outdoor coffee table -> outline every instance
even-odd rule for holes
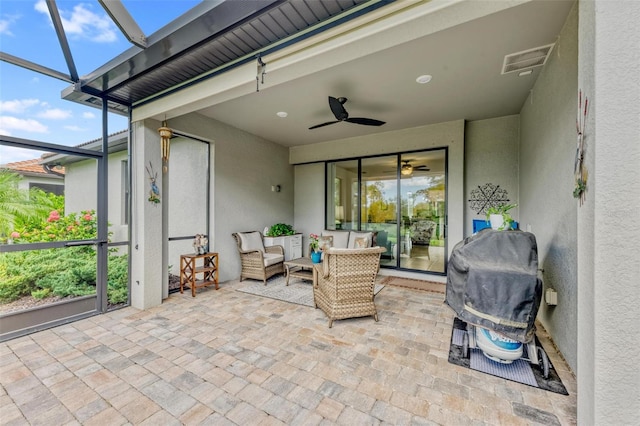
[[[289,261],[284,261],[286,280],[286,285],[288,286],[290,277],[294,277],[303,279],[313,281],[313,264],[310,258],[306,257],[300,257],[302,258],[293,259]]]

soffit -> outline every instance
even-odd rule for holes
[[[185,83],[212,73],[224,71],[230,67],[257,60],[257,53],[266,53],[280,47],[273,47],[293,36],[299,35],[319,24],[328,22],[346,12],[356,12],[335,23],[346,21],[395,0],[262,0],[258,1],[207,1],[149,37],[147,49],[133,47],[89,75],[82,77],[81,82],[62,92],[65,99],[81,102],[87,102],[96,106],[101,105],[103,97],[108,99],[110,106],[125,114],[126,108],[161,93],[174,91]]]

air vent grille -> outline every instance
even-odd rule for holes
[[[534,67],[541,66],[545,64],[553,48],[554,44],[551,44],[511,54],[505,56],[502,69],[502,74],[517,72]]]

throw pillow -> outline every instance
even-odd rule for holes
[[[348,248],[356,248],[355,244],[355,240],[358,238],[366,238],[368,243],[367,247],[371,247],[372,245],[372,241],[373,233],[371,232],[358,232],[352,231],[350,232],[349,241],[347,247]]]
[[[367,238],[365,237],[358,237],[360,238],[356,238],[354,244],[354,248],[367,248],[369,247],[369,243]]]
[[[318,240],[318,244],[320,251],[324,251],[329,248],[333,247],[333,236],[320,236]]]

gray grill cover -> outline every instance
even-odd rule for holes
[[[456,313],[461,320],[501,333],[512,339],[525,343],[530,342],[535,334],[535,319],[540,305],[542,290],[542,281],[537,277],[538,261],[536,239],[532,233],[520,231],[497,231],[486,229],[456,244],[449,259],[445,301]]]

